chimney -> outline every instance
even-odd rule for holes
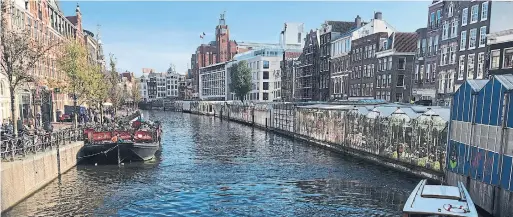
[[[358,14],[357,17],[355,19],[355,24],[356,28],[362,27],[361,26],[361,18]]]
[[[374,19],[378,20],[382,20],[382,12],[378,12],[380,11],[376,12],[375,11]]]

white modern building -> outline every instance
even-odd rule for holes
[[[263,102],[271,102],[280,99],[281,95],[281,73],[280,62],[283,57],[283,50],[275,48],[263,48],[258,50],[252,50],[241,54],[237,54],[234,58],[234,61],[228,64],[227,67],[230,67],[233,63],[244,60],[247,61],[248,66],[251,70],[252,76],[252,89],[244,99],[248,101]],[[231,93],[230,100],[236,100],[235,94]]]
[[[304,45],[305,34],[304,29],[304,23],[285,22],[287,23],[284,23],[284,29],[281,35],[279,36],[281,37],[280,41],[283,46],[290,49],[301,49]]]
[[[226,68],[227,62],[210,65],[206,67],[200,68],[199,85],[199,97],[201,100],[222,101],[227,100],[229,91],[228,80],[229,79],[227,75]]]

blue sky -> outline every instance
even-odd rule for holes
[[[265,42],[277,43],[284,22],[305,22],[306,30],[317,28],[326,20],[352,21],[359,14],[364,21],[371,20],[374,11],[381,11],[384,19],[401,32],[409,32],[426,26],[429,1],[418,1],[406,2],[402,1],[388,2],[382,1],[372,2],[368,1],[342,2],[217,2],[131,1],[78,1],[82,14],[84,28],[96,33],[97,24],[101,24],[101,32],[105,55],[112,53],[118,58],[118,68],[140,74],[142,68],[153,68],[159,71],[165,71],[172,62],[179,73],[184,74],[190,61],[190,57],[198,45],[202,42],[199,36],[202,32],[206,33],[205,43],[214,39],[214,30],[218,22],[219,14],[226,10],[226,21],[230,29],[230,37],[236,41]],[[61,1],[61,7],[66,15],[73,15],[77,1]]]

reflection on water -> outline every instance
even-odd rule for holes
[[[144,118],[163,121],[164,131],[162,154],[152,162],[105,166],[81,165],[71,170],[5,214],[5,216],[210,216],[398,216],[406,198],[418,181],[417,179],[320,148],[238,124],[208,117],[178,113],[153,112],[144,114]]]

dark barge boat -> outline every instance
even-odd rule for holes
[[[88,129],[83,132],[88,135],[81,153],[83,159],[92,163],[116,163],[136,161],[145,161],[153,159],[156,153],[160,148],[160,124],[150,129],[139,129],[141,125],[132,131],[96,131],[93,129]],[[117,136],[117,139],[113,138]]]

